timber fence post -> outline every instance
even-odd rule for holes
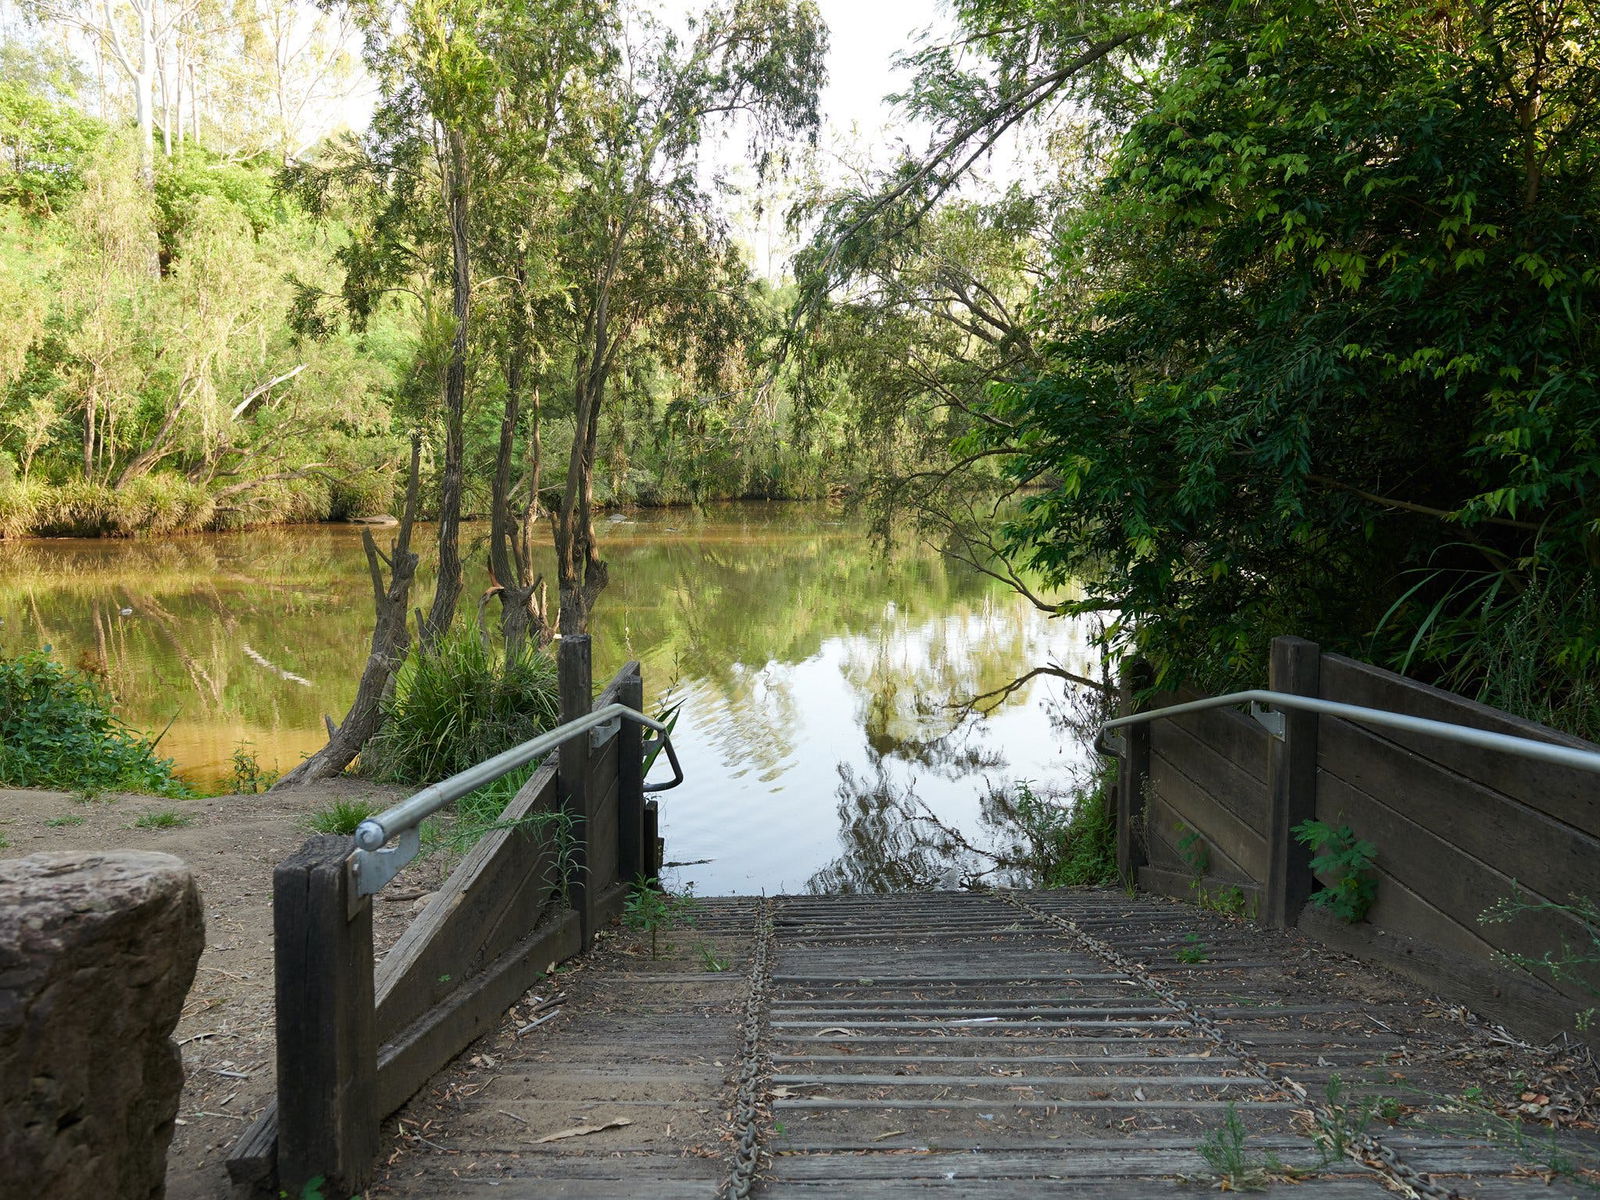
[[[1118,874],[1126,886],[1137,886],[1138,869],[1147,862],[1146,804],[1145,789],[1150,767],[1150,727],[1147,722],[1123,727],[1124,750],[1120,759],[1117,792],[1116,829]],[[1121,671],[1119,715],[1129,715],[1143,707],[1138,701],[1138,694],[1150,686],[1152,676],[1149,665],[1141,660],[1123,663]]]
[[[568,884],[569,901],[579,915],[582,942],[585,949],[589,946],[594,925],[590,894],[588,829],[592,813],[589,780],[590,739],[586,736],[569,739],[560,746],[558,753],[559,794],[562,807],[571,819],[571,834],[574,842]],[[558,677],[560,701],[560,722],[567,723],[592,712],[593,695],[590,636],[586,635],[563,635],[558,644]]]
[[[647,869],[643,843],[643,729],[633,720],[623,720],[619,731],[618,796],[618,880],[625,884],[642,875],[655,874]],[[618,690],[618,701],[637,711],[643,710],[642,677],[638,663],[632,663]]]
[[[379,1148],[379,1115],[376,1111],[376,1049],[371,898],[354,896],[354,880],[347,863],[355,844],[349,836],[322,835],[312,838],[274,870],[275,993],[276,999],[278,1118],[277,1183],[288,1195],[299,1196],[313,1178],[322,1177],[330,1195],[357,1195],[369,1186]]]
[[[1310,867],[1311,851],[1294,840],[1292,827],[1315,816],[1319,718],[1316,713],[1290,709],[1284,712],[1284,734],[1269,740],[1268,781],[1269,810],[1268,829],[1268,871],[1263,887],[1260,921],[1269,927],[1282,928],[1294,925],[1316,882]],[[1312,697],[1320,693],[1320,646],[1306,639],[1286,636],[1272,640],[1269,690]]]

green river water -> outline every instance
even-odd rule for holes
[[[881,557],[859,523],[827,505],[741,504],[693,510],[651,510],[602,520],[600,534],[612,579],[592,619],[597,685],[629,657],[641,660],[649,705],[668,689],[685,702],[674,739],[689,782],[661,797],[667,857],[682,863],[675,880],[707,894],[904,887],[961,858],[939,827],[957,828],[977,847],[1006,843],[1003,797],[1017,780],[1060,782],[1083,767],[1086,752],[1064,728],[1060,682],[1040,679],[985,717],[958,718],[947,705],[1006,683],[1050,659],[1083,673],[1090,659],[1083,627],[1042,615],[997,582],[914,544]],[[309,526],[142,541],[31,540],[0,543],[0,647],[13,651],[48,642],[64,661],[103,671],[129,724],[153,732],[171,724],[160,746],[194,782],[210,787],[229,779],[233,754],[243,745],[266,769],[284,769],[323,743],[322,713],[342,716],[365,658],[372,608],[358,529]],[[462,610],[469,617],[485,584],[480,547]],[[420,596],[432,589],[424,557]],[[484,532],[468,525],[467,546]]]

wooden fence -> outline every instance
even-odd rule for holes
[[[1351,952],[1374,957],[1481,1009],[1539,1032],[1574,1028],[1574,1013],[1595,1004],[1595,994],[1576,981],[1561,983],[1507,966],[1501,954],[1560,955],[1564,946],[1595,948],[1589,930],[1572,915],[1554,910],[1526,913],[1507,923],[1483,922],[1483,912],[1507,896],[1566,905],[1577,895],[1600,900],[1600,775],[1428,736],[1287,710],[1281,739],[1247,714],[1215,709],[1127,727],[1117,791],[1119,868],[1147,890],[1253,913],[1278,928],[1296,924]],[[1319,648],[1302,638],[1278,638],[1273,645],[1269,689],[1413,715],[1583,749],[1600,747],[1461,697]],[[1310,871],[1311,852],[1294,840],[1291,828],[1310,817],[1350,829],[1377,848],[1377,896],[1364,922],[1348,925],[1306,908],[1306,900],[1322,883]],[[1147,683],[1136,667],[1124,677],[1124,711]],[[1198,697],[1185,694],[1149,698],[1145,709]]]
[[[237,1143],[227,1165],[235,1183],[269,1195],[299,1195],[306,1182],[321,1175],[332,1194],[355,1195],[369,1184],[378,1149],[379,1123],[476,1038],[491,1029],[515,1000],[538,981],[548,966],[583,951],[596,928],[620,911],[629,881],[659,870],[656,804],[644,800],[641,729],[627,720],[618,728],[571,739],[515,794],[496,828],[479,841],[374,970],[371,897],[357,897],[348,864],[355,844],[348,836],[314,836],[274,873],[274,903],[278,1098]],[[589,638],[569,636],[558,644],[562,722],[614,701],[641,709],[642,684],[638,663],[627,663],[593,703]],[[567,862],[561,862],[555,838],[512,823],[546,812],[571,825]]]

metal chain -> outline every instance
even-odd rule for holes
[[[1130,976],[1176,1011],[1219,1049],[1234,1058],[1275,1089],[1290,1092],[1306,1105],[1314,1117],[1334,1124],[1340,1119],[1331,1106],[1315,1101],[1303,1084],[1276,1072],[1255,1053],[1226,1034],[1210,1017],[1196,1009],[1170,986],[1158,980],[1144,966],[1083,929],[1067,917],[1041,910],[1007,889],[992,888],[989,892],[1038,920],[1062,929],[1088,952]],[[1357,1131],[1343,1141],[1346,1153],[1358,1163],[1372,1168],[1424,1200],[1462,1200],[1461,1193],[1433,1180],[1428,1174],[1404,1162],[1394,1150],[1369,1133]]]
[[[762,896],[757,906],[755,939],[742,1023],[743,1035],[738,1082],[732,1116],[734,1137],[730,1175],[717,1195],[724,1200],[748,1200],[755,1182],[762,1152],[761,1137],[767,1114],[763,1102],[771,1062],[762,1048],[772,980],[771,949],[773,930],[770,901]]]

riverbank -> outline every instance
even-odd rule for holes
[[[397,481],[385,478],[332,483],[320,476],[267,482],[243,492],[232,490],[237,484],[215,490],[170,473],[153,473],[116,487],[79,480],[58,484],[16,479],[0,480],[0,541],[39,538],[117,539],[231,532],[299,525],[391,524],[380,519],[394,508]],[[762,488],[698,495],[651,492],[625,495],[601,494],[596,501],[598,511],[687,508],[726,503],[796,503],[842,499],[848,491],[840,484],[816,484],[803,488]],[[463,520],[487,519],[487,509],[480,513],[468,512]]]

